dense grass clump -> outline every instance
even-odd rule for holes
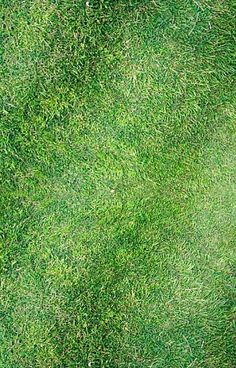
[[[235,255],[236,195],[236,137],[234,83],[235,45],[235,1],[205,0],[100,0],[88,1],[76,0],[0,0],[1,23],[0,52],[1,74],[1,216],[0,291],[0,368],[79,368],[91,367],[190,368],[233,368],[236,362],[235,319],[236,259]]]

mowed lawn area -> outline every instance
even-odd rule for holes
[[[236,363],[236,153],[235,26],[236,4],[233,0],[53,0],[0,0],[1,28],[0,39],[1,149],[0,344],[0,368],[235,368]]]

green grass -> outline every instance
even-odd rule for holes
[[[235,56],[235,5],[233,0],[145,0],[106,0],[85,2],[81,0],[0,0],[1,24],[1,82],[1,220],[2,236],[0,262],[0,368],[73,368],[98,367],[152,368],[234,368],[236,360],[236,258],[235,254],[236,196],[236,141],[234,72]]]

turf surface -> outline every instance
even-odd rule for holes
[[[0,60],[1,64],[1,217],[2,237],[0,263],[1,270],[0,327],[0,368],[83,368],[87,367],[164,368],[234,368],[236,363],[235,316],[236,259],[235,254],[236,198],[236,142],[234,70],[235,56],[235,2],[230,0],[125,0],[82,1],[64,0],[0,0],[1,24]]]

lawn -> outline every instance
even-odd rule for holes
[[[0,0],[1,28],[0,38],[1,148],[0,343],[0,368],[234,368],[236,363],[236,189],[235,36],[235,2],[230,0],[25,0]]]

